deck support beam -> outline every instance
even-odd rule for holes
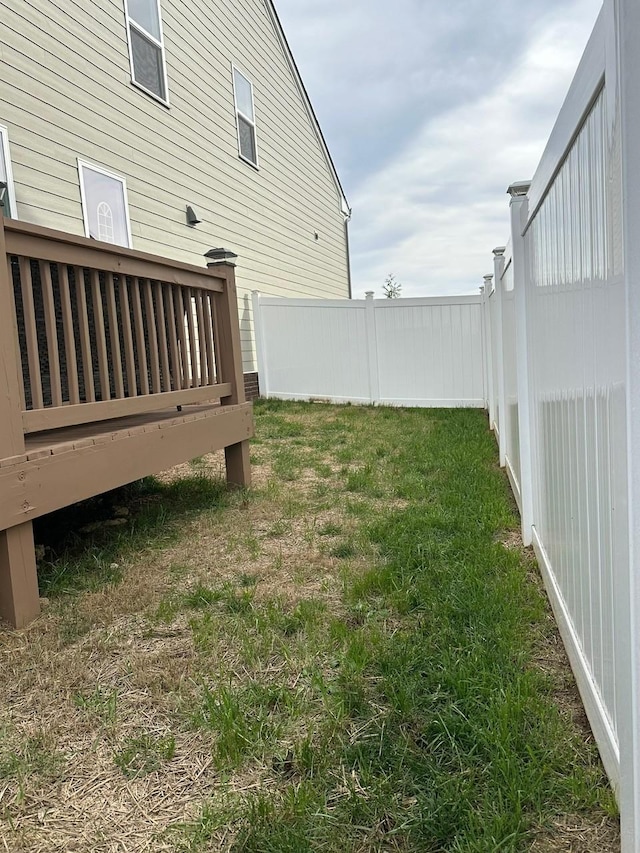
[[[251,485],[251,477],[250,454],[249,441],[242,441],[242,442],[229,446],[225,448],[226,472],[227,485],[234,487],[247,488]]]
[[[0,618],[15,628],[21,628],[37,617],[40,611],[40,605],[32,522],[27,522],[6,530],[0,531]]]

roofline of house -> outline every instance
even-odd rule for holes
[[[323,133],[296,63],[274,4],[273,0],[265,0],[265,4],[272,20],[277,35],[280,41],[286,58],[290,66],[294,79],[300,90],[310,119],[341,198],[344,215],[349,218],[351,214],[351,210]]]

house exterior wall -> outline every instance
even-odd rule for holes
[[[84,234],[77,158],[108,169],[126,179],[133,248],[197,264],[208,249],[222,246],[239,254],[237,273],[244,370],[255,371],[250,293],[254,289],[278,296],[348,297],[348,262],[342,198],[264,0],[195,0],[186,7],[180,0],[161,0],[170,107],[165,106],[131,84],[124,0],[95,2],[36,0],[0,0],[0,125],[7,126],[19,219],[78,234]],[[259,163],[258,170],[239,158],[233,88],[232,63],[253,82]],[[186,225],[186,204],[192,205],[202,222],[194,228]]]

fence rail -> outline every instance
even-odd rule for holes
[[[5,239],[18,337],[23,428],[27,433],[152,411],[163,408],[230,397],[231,383],[221,381],[220,317],[225,311],[225,277],[209,271],[102,244],[91,245],[88,241],[11,220],[4,220]]]

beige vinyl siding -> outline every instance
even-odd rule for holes
[[[249,291],[256,289],[281,296],[347,297],[348,275],[341,197],[263,0],[161,0],[170,103],[169,109],[131,85],[124,0],[85,3],[73,0],[0,0],[0,123],[8,125],[19,218],[79,234],[84,233],[77,166],[77,158],[105,167],[127,179],[133,247],[198,264],[207,249],[222,246],[239,254],[237,273],[246,371],[254,369]],[[260,171],[239,159],[231,63],[236,64],[253,84]],[[203,223],[192,229],[185,224],[185,205],[192,205]]]

